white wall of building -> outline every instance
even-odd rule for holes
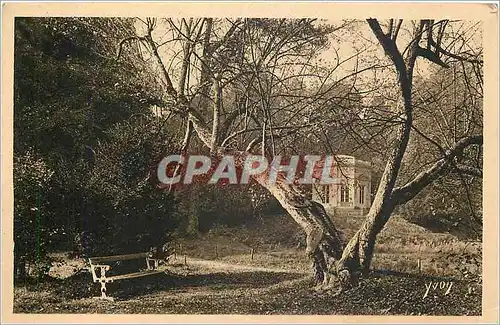
[[[338,163],[334,171],[340,181],[338,184],[325,185],[315,184],[312,189],[312,199],[322,203],[326,208],[360,209],[366,210],[370,208],[371,204],[371,166],[369,162],[361,161],[349,156],[339,156]]]

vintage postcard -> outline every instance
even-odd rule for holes
[[[283,323],[498,323],[498,3],[173,2],[55,3],[2,3],[2,323]]]

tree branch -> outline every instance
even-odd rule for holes
[[[193,125],[191,121],[189,119],[187,122],[185,134],[180,150],[181,155],[187,153],[187,150],[189,146],[193,129]],[[173,174],[173,177],[177,176],[180,170],[182,165],[181,164],[177,164],[176,168]],[[169,192],[173,190],[175,185],[171,184],[170,183],[168,191],[170,191]]]
[[[483,177],[483,171],[479,168],[471,166],[458,164],[456,167],[457,171],[463,174],[469,175],[472,176]]]
[[[399,19],[394,31],[393,36],[392,34],[392,38],[395,42],[396,41],[399,31],[403,21],[403,19]]]
[[[117,51],[116,55],[116,59],[119,60],[122,52],[124,44],[133,40],[144,40],[144,38],[136,36],[131,36],[133,37],[128,37],[123,39],[119,42]]]
[[[483,137],[481,134],[476,136],[471,136],[463,138],[456,143],[454,147],[446,151],[446,155],[435,163],[428,169],[422,172],[414,178],[414,179],[403,186],[395,188],[392,192],[391,198],[394,205],[398,205],[406,203],[414,197],[424,188],[438,178],[446,173],[452,167],[453,159],[461,154],[468,146],[475,145],[482,145],[483,141]]]
[[[220,119],[221,110],[222,102],[222,88],[219,80],[217,78],[213,80],[214,91],[214,95],[215,99],[213,105],[213,118],[210,150],[213,154],[214,153],[218,144],[219,133]]]
[[[190,64],[190,60],[192,51],[192,47],[191,45],[192,41],[190,39],[191,35],[191,31],[190,27],[192,22],[192,18],[190,18],[190,25],[188,25],[184,20],[184,24],[180,24],[182,30],[182,25],[184,25],[186,32],[186,39],[183,48],[183,52],[184,56],[183,58],[178,88],[180,96],[184,96],[184,92],[186,85],[186,79]]]
[[[461,61],[478,64],[483,64],[483,60],[470,58],[463,57],[459,55],[450,52],[444,49],[437,43],[433,40],[432,35],[429,35],[428,38],[431,45],[435,47],[437,56],[440,52],[441,53],[451,58]]]

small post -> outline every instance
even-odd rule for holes
[[[254,250],[255,249],[251,248],[251,259],[253,262],[254,258]]]
[[[418,274],[421,274],[422,263],[420,258],[418,258],[417,262]]]
[[[216,243],[215,246],[215,258],[218,258],[218,247]]]
[[[184,265],[187,265],[187,258],[185,254],[184,257]]]

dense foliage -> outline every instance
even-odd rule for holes
[[[112,56],[103,55],[106,49],[117,44],[111,30],[106,34],[99,32],[112,23],[112,19],[17,18],[15,26],[14,177],[15,199],[15,254],[17,275],[23,276],[26,269],[46,271],[48,251],[77,249],[81,253],[109,253],[116,251],[143,249],[157,240],[162,240],[166,232],[176,224],[170,222],[173,206],[171,197],[150,187],[132,184],[138,178],[147,176],[156,154],[154,138],[143,130],[148,127],[133,117],[142,114],[147,122],[156,121],[149,107],[155,103],[156,90],[143,88],[145,73],[124,62],[118,61]],[[120,20],[122,30],[133,29],[132,21]],[[166,150],[169,146],[164,141],[157,147]],[[140,139],[135,147],[130,139]],[[136,240],[135,235],[149,238]],[[132,240],[136,246],[128,245]],[[167,131],[161,133],[164,138]]]

